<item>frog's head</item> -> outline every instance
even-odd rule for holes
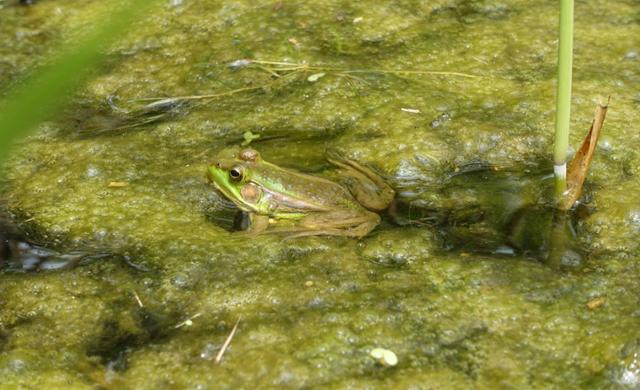
[[[223,150],[212,164],[208,166],[208,176],[218,190],[241,209],[246,212],[253,212],[261,214],[265,214],[269,210],[262,210],[268,206],[262,201],[263,196],[263,192],[260,186],[251,180],[252,175],[252,171],[257,165],[262,163],[260,153],[254,149],[249,148],[239,149],[236,148]]]

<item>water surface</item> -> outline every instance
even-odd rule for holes
[[[640,14],[635,1],[577,3],[572,145],[578,145],[591,120],[596,103],[612,95],[612,103],[589,179],[588,212],[578,223],[578,245],[586,251],[579,264],[559,270],[527,256],[494,255],[491,251],[445,250],[438,224],[398,226],[389,221],[361,241],[336,237],[308,237],[287,241],[268,235],[249,239],[228,232],[229,209],[205,178],[206,165],[223,148],[240,143],[247,130],[262,137],[252,144],[272,162],[321,174],[327,167],[324,150],[336,150],[383,173],[398,191],[401,200],[435,213],[469,210],[513,210],[542,198],[548,181],[542,179],[552,140],[557,11],[556,2],[434,1],[357,2],[199,1],[169,1],[113,49],[108,60],[59,119],[43,124],[35,135],[20,143],[4,170],[3,205],[32,240],[62,253],[83,251],[100,257],[60,271],[0,272],[0,376],[7,387],[224,388],[279,386],[485,388],[636,388],[640,386],[638,281],[640,276],[639,106],[640,102]],[[10,2],[0,2],[0,85],[5,91],[25,72],[44,62],[47,55],[88,28],[86,21],[101,15],[107,5],[76,0],[42,1],[27,9]],[[504,173],[512,187],[481,186],[483,180],[451,181],[451,173],[476,162]],[[222,97],[145,110],[133,99],[225,93]],[[270,72],[258,66],[237,66],[242,58],[329,68]],[[400,360],[396,367],[381,367],[368,354],[376,346],[393,350]],[[220,365],[213,360],[238,318],[238,330]],[[456,72],[474,76],[385,72],[379,70]],[[472,238],[494,231],[471,223]]]

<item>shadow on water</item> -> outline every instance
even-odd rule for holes
[[[171,311],[154,310],[147,308],[139,308],[126,312],[131,317],[132,327],[126,328],[116,321],[110,320],[103,322],[100,331],[100,336],[96,338],[94,342],[87,346],[86,355],[98,357],[103,365],[110,371],[124,371],[127,367],[127,355],[132,351],[151,342],[161,342],[167,339],[177,329],[173,326],[179,321],[179,314]],[[127,307],[128,303],[123,302],[122,306]]]
[[[503,257],[520,256],[542,262],[555,269],[576,269],[581,265],[586,252],[577,242],[579,221],[589,213],[588,207],[581,203],[569,212],[558,211],[552,201],[553,177],[545,173],[550,171],[543,162],[524,169],[500,169],[483,163],[475,163],[458,168],[438,185],[429,187],[429,191],[437,192],[438,203],[426,201],[420,191],[409,191],[415,194],[413,199],[399,198],[390,209],[390,223],[402,226],[424,226],[433,230],[439,239],[443,250],[464,253],[476,253]]]

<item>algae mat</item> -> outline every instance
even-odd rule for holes
[[[639,240],[640,226],[640,117],[640,14],[634,1],[577,4],[572,145],[576,145],[590,122],[595,102],[612,94],[612,105],[590,177],[589,215],[579,222],[580,242],[589,252],[577,265],[561,271],[524,257],[480,255],[464,251],[444,251],[435,226],[402,227],[387,223],[362,240],[331,237],[309,237],[286,241],[274,236],[244,237],[229,232],[231,211],[205,178],[206,166],[221,149],[242,142],[245,131],[261,135],[254,143],[266,158],[278,164],[320,173],[326,168],[324,149],[337,150],[384,173],[406,202],[435,210],[463,208],[477,201],[478,189],[447,190],[446,173],[473,160],[526,174],[534,162],[551,154],[557,11],[555,2],[433,1],[358,2],[170,1],[112,49],[108,60],[59,119],[43,124],[35,135],[19,144],[3,172],[3,205],[34,238],[60,251],[80,250],[108,256],[57,272],[0,273],[0,375],[2,388],[252,388],[256,387],[541,388],[637,388],[640,384]],[[19,75],[45,61],[46,56],[84,30],[106,7],[93,1],[42,1],[29,8],[0,1],[0,86],[7,90]],[[141,111],[140,98],[224,94],[213,99],[184,101]],[[368,355],[377,347],[393,350],[400,360],[395,367],[383,367]],[[219,364],[215,357],[238,319],[238,330]],[[299,64],[248,66],[242,59]]]

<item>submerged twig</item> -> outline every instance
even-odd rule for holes
[[[193,325],[192,320],[201,316],[203,314],[199,312],[194,315],[190,317],[184,321],[176,325],[174,328],[179,328],[183,326],[189,326]]]
[[[305,63],[296,63],[256,60],[236,60],[227,65],[234,70],[251,67],[268,73],[274,78],[271,82],[259,85],[239,88],[225,92],[197,95],[191,95],[168,97],[151,97],[134,99],[130,102],[150,102],[142,108],[143,112],[153,112],[159,107],[171,106],[185,102],[197,100],[203,102],[244,92],[249,92],[267,88],[287,77],[295,76],[301,73],[312,72],[319,74],[319,72],[332,72],[334,76],[343,77],[355,80],[363,84],[369,84],[366,80],[355,75],[368,73],[373,74],[412,75],[427,75],[450,76],[470,78],[477,78],[481,76],[457,72],[384,69],[352,69],[344,67],[318,66]],[[316,81],[319,76],[308,81]]]
[[[141,102],[148,101],[154,102],[146,106],[151,108],[160,105],[170,104],[174,104],[178,102],[190,100],[194,100],[211,99],[220,97],[229,96],[237,93],[251,91],[266,87],[264,85],[260,85],[258,86],[246,87],[240,88],[225,92],[212,94],[196,95],[189,95],[172,97],[168,98],[164,97],[153,97],[133,99],[132,101],[137,101]]]
[[[234,336],[240,321],[239,317],[233,328],[222,346],[215,359],[215,363],[220,363],[225,352]]]
[[[199,95],[188,95],[169,97],[152,97],[132,99],[130,102],[151,102],[138,109],[141,112],[155,112],[159,107],[174,106],[182,104],[188,101],[199,101],[199,104],[204,104],[215,99],[230,96],[244,92],[250,92],[268,88],[279,82],[285,78],[291,77],[297,75],[297,72],[292,72],[287,74],[282,75],[267,83],[248,87],[239,88],[225,92]]]
[[[133,289],[133,294],[140,308],[143,308],[144,306],[136,291],[134,290]]]
[[[472,78],[478,78],[479,76],[459,72],[437,71],[410,70],[394,69],[353,69],[342,67],[317,66],[304,63],[296,63],[280,62],[256,60],[248,60],[247,65],[253,64],[266,65],[275,65],[280,67],[274,68],[259,67],[262,69],[267,69],[271,72],[283,72],[297,70],[330,71],[344,73],[369,73],[392,74],[403,74],[426,75],[437,75],[454,76]]]
[[[347,85],[354,87],[370,85],[369,81],[362,77],[363,74],[371,74],[392,75],[399,78],[406,78],[417,75],[428,75],[476,78],[480,76],[457,72],[418,70],[386,69],[354,69],[345,67],[323,66],[313,65],[306,63],[297,63],[240,59],[225,65],[230,69],[236,71],[247,68],[265,72],[270,76],[271,80],[257,85],[246,86],[222,92],[210,93],[199,95],[191,95],[135,98],[128,101],[132,105],[129,109],[121,108],[115,105],[113,98],[109,98],[107,102],[111,109],[126,116],[118,126],[112,126],[109,130],[124,130],[157,122],[169,116],[181,113],[187,108],[197,106],[203,106],[219,99],[239,94],[267,90],[296,79],[301,75],[307,81],[312,83],[327,75],[344,79]],[[422,82],[414,78],[410,78],[415,82]]]

